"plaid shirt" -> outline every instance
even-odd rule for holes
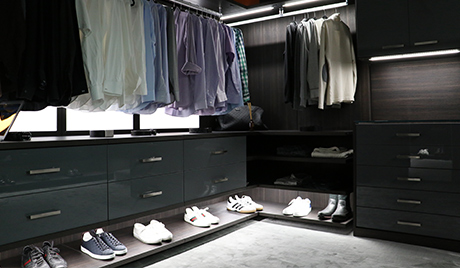
[[[250,95],[248,85],[248,74],[246,58],[245,50],[244,45],[243,34],[241,30],[236,28],[232,28],[235,34],[235,44],[238,56],[240,73],[241,75],[241,79],[243,91],[243,101],[245,102],[249,102],[250,100]]]

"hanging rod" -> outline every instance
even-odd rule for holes
[[[219,18],[222,16],[222,13],[214,11],[210,9],[206,8],[200,6],[186,1],[180,0],[166,0],[169,2],[177,4],[187,8],[189,8],[206,13]]]
[[[227,24],[227,25],[231,27],[248,24],[258,22],[270,20],[302,14],[328,10],[346,6],[348,5],[348,0],[345,1],[340,3],[338,3],[326,5],[310,8],[284,13],[284,9],[280,8],[279,14],[262,17],[231,23]]]

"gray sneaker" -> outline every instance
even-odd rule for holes
[[[104,241],[106,245],[110,247],[116,255],[123,255],[127,253],[128,251],[125,245],[121,243],[118,239],[114,237],[111,233],[105,232],[101,229],[97,229],[96,234],[98,234],[100,238]]]
[[[24,268],[50,268],[50,267],[45,260],[42,252],[41,249],[33,245],[28,245],[23,248],[22,258],[22,262],[21,267]]]
[[[82,252],[96,259],[103,260],[107,260],[115,258],[115,255],[112,249],[97,235],[94,230],[85,233],[82,240],[81,247],[80,247]]]
[[[44,257],[48,264],[51,268],[67,268],[67,264],[65,260],[59,255],[59,251],[60,252],[58,248],[53,247],[53,242],[44,241],[43,244],[42,248],[44,253]]]

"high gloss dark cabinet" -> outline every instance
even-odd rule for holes
[[[357,0],[356,7],[357,11],[356,16],[357,27],[358,57],[364,58],[375,56],[444,49],[460,47],[460,17],[457,15],[460,10],[460,1],[454,0],[373,0]]]

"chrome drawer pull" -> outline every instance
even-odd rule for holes
[[[422,227],[422,224],[420,223],[409,222],[403,221],[397,221],[397,224],[400,225],[408,226],[417,227]]]
[[[31,220],[35,220],[37,219],[49,217],[59,215],[61,214],[61,210],[57,210],[53,211],[47,212],[31,215],[30,215],[27,217]]]
[[[215,184],[225,182],[229,180],[228,178],[221,178],[223,179],[218,179],[214,180],[214,182]]]
[[[406,45],[402,44],[396,44],[394,45],[388,45],[382,46],[382,49],[391,49],[398,48],[402,48]]]
[[[416,182],[420,182],[422,181],[421,178],[413,177],[415,178],[405,177],[397,177],[397,180],[402,181]]]
[[[161,195],[164,193],[162,191],[158,191],[156,192],[149,192],[141,194],[140,193],[140,197],[146,199],[144,198],[149,198]]]
[[[396,136],[399,137],[419,137],[422,135],[419,133],[396,133]]]
[[[420,159],[421,157],[417,155],[397,155],[396,158],[399,159]]]
[[[401,199],[397,199],[397,203],[409,204],[420,205],[422,204],[422,202],[418,200],[411,200]]]
[[[60,172],[60,168],[46,168],[48,169],[45,169],[31,170],[27,172],[30,176],[31,175],[45,174],[52,173],[56,173]]]
[[[162,157],[150,157],[152,158],[141,159],[140,162],[143,163],[149,163],[162,161]]]
[[[211,155],[219,155],[224,154],[228,152],[227,150],[221,150],[212,152],[211,151]]]
[[[429,40],[431,41],[427,41],[415,42],[414,43],[415,46],[426,45],[437,44],[438,42],[438,40]]]

